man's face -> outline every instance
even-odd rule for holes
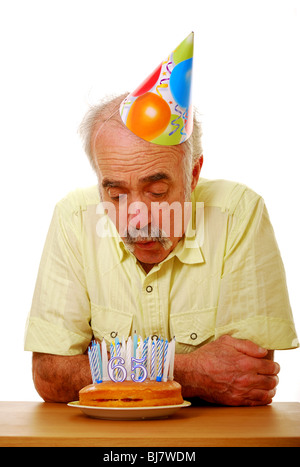
[[[186,199],[185,178],[183,167],[183,159],[184,155],[182,146],[160,146],[143,141],[121,126],[107,124],[104,132],[100,131],[95,141],[94,154],[99,171],[98,175],[102,201],[112,205],[116,214],[114,221],[121,238],[141,263],[148,265],[162,262],[175,247],[184,233],[186,219],[184,219],[183,210]]]

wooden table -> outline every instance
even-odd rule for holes
[[[58,404],[31,402],[0,402],[0,446],[78,446],[133,447],[145,446],[150,447],[243,446],[300,446],[300,403],[289,403],[279,402],[265,407],[238,407],[194,406],[182,409],[168,419],[154,420],[122,421],[93,419],[86,416],[78,409],[69,407],[63,404]]]

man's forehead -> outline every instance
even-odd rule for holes
[[[97,137],[97,141],[94,154],[96,164],[98,168],[98,176],[102,186],[107,188],[116,186],[121,187],[129,183],[129,180],[144,184],[161,180],[168,181],[178,177],[182,167],[181,163],[184,152],[184,146],[162,146],[145,141],[135,135],[121,123],[110,121],[105,124],[105,128],[101,127]]]
[[[125,153],[127,152],[130,154],[136,152],[143,154],[184,154],[184,145],[167,146],[163,146],[146,141],[132,133],[117,117],[100,124],[95,127],[92,144],[94,148],[94,154],[100,156],[115,150],[116,149]]]

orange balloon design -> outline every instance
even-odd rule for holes
[[[157,95],[151,92],[147,92],[136,99],[136,100],[132,105],[128,114],[126,125],[133,133],[145,140],[150,141],[156,138],[163,133],[170,121],[171,115],[171,111],[166,101]]]

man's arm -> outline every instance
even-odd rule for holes
[[[71,401],[78,400],[78,393],[80,389],[87,385],[92,383],[88,355],[62,356],[34,352],[32,362],[33,381],[36,389],[40,396],[47,402],[61,402],[65,403]]]
[[[259,347],[251,341],[236,339],[229,336],[223,336],[215,341],[205,345],[192,353],[175,355],[175,378],[183,387],[183,397],[198,397],[206,401],[219,404],[235,406],[243,405],[250,406],[268,404],[272,402],[278,382],[279,365],[271,360],[273,352]]]
[[[199,397],[206,401],[228,405],[264,405],[270,403],[275,394],[275,388],[278,382],[279,365],[266,359],[272,357],[272,352],[262,349],[250,341],[235,339],[229,336],[223,336],[217,340],[208,344],[189,354],[177,354],[175,360],[175,379],[182,384],[184,397]],[[62,356],[39,353],[33,353],[33,378],[36,389],[40,396],[47,402],[66,402],[77,400],[79,390],[92,382],[89,364],[88,355]]]

